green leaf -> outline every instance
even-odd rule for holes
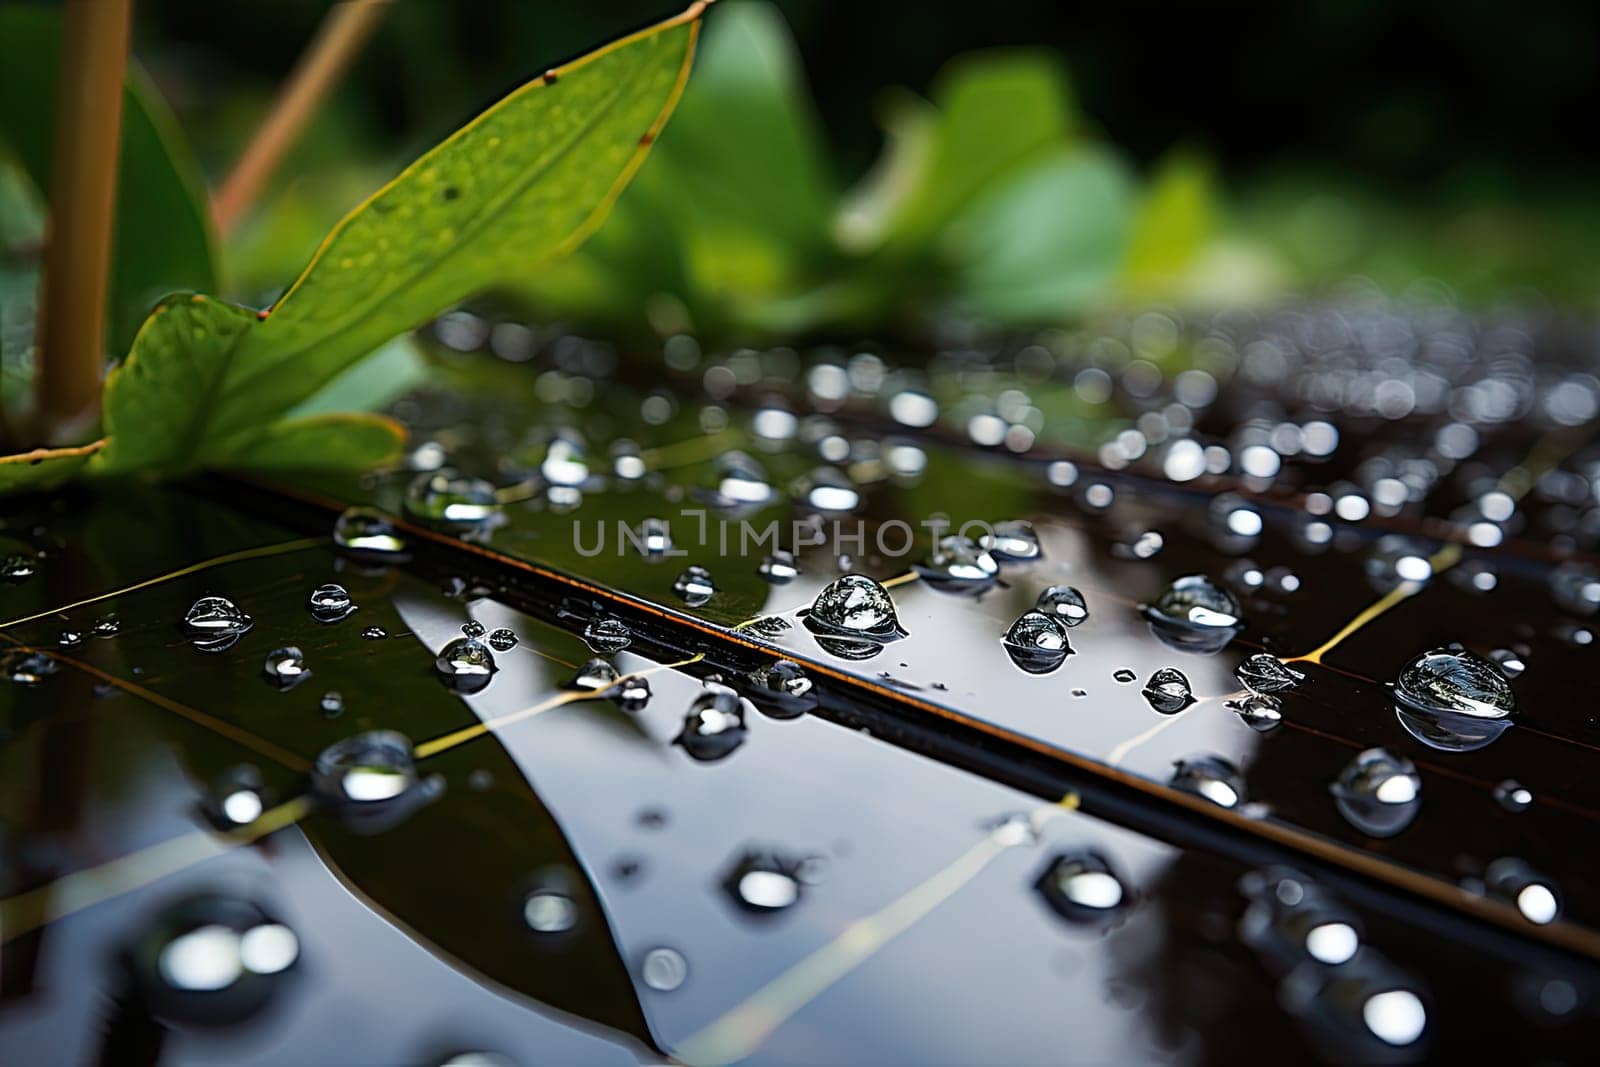
[[[1062,149],[979,201],[952,226],[948,254],[960,264],[957,270],[958,300],[966,310],[999,322],[1025,324],[1062,320],[1108,292],[1116,279],[1128,240],[1133,200],[1132,179],[1117,159],[1099,148]]]
[[[37,449],[30,452],[0,457],[0,495],[15,492],[50,488],[75,475],[91,457],[103,448],[105,441],[101,440],[80,447],[53,449]]]
[[[1123,270],[1123,286],[1128,295],[1144,300],[1171,296],[1219,226],[1215,172],[1206,158],[1179,150],[1161,162],[1153,175],[1135,217]]]
[[[343,412],[287,419],[276,422],[251,442],[251,447],[228,465],[255,470],[314,470],[337,469],[357,470],[384,465],[398,458],[407,436],[402,426],[393,419],[377,414]]]
[[[107,350],[124,353],[154,302],[174,290],[215,288],[213,241],[203,181],[173,117],[138,66],[131,64],[124,96],[112,271],[108,301]],[[0,139],[9,143],[39,189],[49,190],[56,97],[62,44],[62,22],[59,8],[16,4],[0,10],[0,40],[5,44],[5,59],[0,64]]]
[[[607,46],[520,88],[426,154],[337,225],[303,273],[265,317],[205,297],[184,295],[165,301],[141,330],[127,359],[108,378],[103,408],[110,444],[94,466],[101,471],[274,464],[286,441],[274,424],[387,340],[463,298],[530,267],[568,255],[598,227],[662,129],[687,79],[703,4],[696,4],[681,15]]]

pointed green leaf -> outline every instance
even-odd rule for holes
[[[0,495],[20,491],[50,488],[71,477],[79,471],[92,455],[100,451],[105,443],[103,439],[81,447],[54,449],[37,449],[31,452],[0,457]]]
[[[356,470],[383,465],[397,459],[407,436],[404,429],[392,419],[378,414],[346,412],[317,415],[278,421],[233,453],[218,457],[217,461],[231,468],[255,470],[312,470],[335,469]]]
[[[170,470],[232,463],[260,452],[264,430],[386,341],[476,291],[572,251],[595,230],[638,168],[671,112],[687,79],[703,4],[555,70],[517,90],[412,164],[336,226],[300,277],[265,318],[201,297],[167,301],[141,330],[127,359],[107,380],[104,421],[112,442],[95,466],[105,471],[147,468]]]
[[[213,241],[203,180],[170,111],[136,65],[131,65],[124,97],[112,271],[108,307],[107,347],[109,352],[124,353],[153,304],[168,292],[190,289],[207,290],[215,287]],[[0,139],[9,144],[40,190],[49,190],[55,107],[62,42],[62,21],[59,7],[16,5],[0,9],[0,41],[4,41],[5,59],[0,64]]]
[[[1192,266],[1201,249],[1216,231],[1219,211],[1214,172],[1207,159],[1188,152],[1175,152],[1159,164],[1138,208],[1123,270],[1123,284],[1130,296],[1147,299],[1171,296],[1183,273]]]

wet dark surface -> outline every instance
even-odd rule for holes
[[[1034,372],[1023,353],[982,377],[953,356],[922,386],[942,400],[943,423],[882,433],[885,409],[813,370],[802,379],[709,360],[702,385],[741,402],[727,409],[682,387],[656,425],[648,391],[560,365],[540,375],[454,356],[465,390],[401,402],[418,435],[417,466],[449,462],[501,491],[493,522],[414,541],[405,561],[336,553],[328,537],[338,506],[371,502],[402,516],[413,470],[355,480],[294,479],[296,502],[236,481],[160,491],[104,488],[10,510],[0,535],[36,572],[0,589],[0,641],[54,656],[38,684],[0,684],[4,890],[0,1053],[24,1063],[162,1054],[167,1062],[442,1062],[468,1048],[534,1061],[974,1062],[1233,1061],[1279,1055],[1359,1062],[1499,1054],[1579,1062],[1596,1035],[1592,930],[1600,916],[1589,853],[1600,803],[1589,770],[1600,730],[1586,697],[1594,647],[1573,640],[1585,617],[1551,592],[1552,573],[1591,549],[1578,506],[1535,489],[1491,545],[1455,515],[1473,462],[1490,485],[1585,469],[1574,429],[1478,420],[1479,447],[1408,505],[1305,536],[1316,493],[1350,480],[1374,508],[1384,497],[1366,452],[1394,458],[1436,425],[1338,411],[1343,447],[1267,479],[1231,472],[1189,480],[1169,444],[1140,463],[1102,448],[1158,395],[1130,396],[1124,367],[1108,407]],[[202,889],[255,900],[297,935],[296,963],[262,978],[273,996],[238,1022],[214,993],[163,1000],[118,949],[151,938],[172,903]],[[1477,653],[1515,652],[1514,724],[1477,751],[1439,751],[1404,728],[1387,685],[1416,654],[1456,642]],[[328,746],[371,730],[396,730],[419,746],[413,783],[384,819],[343,801],[301,810],[311,766]],[[922,526],[908,555],[891,520],[1032,520],[1043,553],[966,587],[914,575],[933,545]],[[1238,602],[1238,633],[1212,655],[1172,647],[1140,610],[1183,574],[1208,574]],[[850,657],[804,611],[846,570],[885,579],[903,635]],[[1000,638],[1052,585],[1081,589],[1089,609],[1058,665],[1023,669]],[[775,492],[739,515],[797,551],[798,577],[772,585],[757,572],[774,543],[742,543],[725,480],[733,447],[749,450]],[[1282,724],[1260,733],[1227,705],[1246,696],[1234,668],[1264,649],[1306,676],[1277,698]],[[1375,746],[1415,773],[1416,796],[1364,818],[1345,769]],[[483,684],[444,686],[434,657],[473,624],[516,634]],[[595,651],[595,618],[617,620],[604,659],[651,691],[641,710],[565,688]],[[706,697],[710,677],[759,699],[748,672],[782,655],[799,661],[816,686],[797,706]],[[1011,387],[1048,416],[1026,447],[989,452],[972,396],[1016,409]],[[203,596],[224,596],[253,621],[226,650],[198,651],[179,623]],[[1275,393],[1243,372],[1194,422],[1247,429]],[[217,806],[252,767],[267,814],[227,833],[213,826]],[[821,505],[864,543],[797,544],[790,524]],[[1195,699],[1173,715],[1143,693],[1160,669],[1179,670]],[[307,598],[335,582],[358,608],[336,622],[317,621]],[[649,517],[668,521],[673,554],[616,543]],[[700,715],[716,746],[684,740],[691,704],[743,715],[742,729]],[[285,686],[262,669],[286,645],[301,649],[309,676]],[[1112,877],[1052,896],[1047,875],[1084,862]],[[706,567],[715,592],[693,607],[673,589],[691,564]],[[1314,662],[1298,662],[1377,602],[1387,607]],[[608,450],[626,433],[642,457],[621,476]],[[759,409],[777,394],[808,421],[789,423]],[[1445,363],[1458,389],[1481,388],[1470,363]],[[1532,794],[1526,806],[1495,798],[1508,778]],[[1260,533],[1229,528],[1241,507],[1261,514]],[[1471,586],[1485,562],[1498,576],[1491,590]],[[587,450],[547,445],[556,428]]]

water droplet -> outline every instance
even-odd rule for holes
[[[253,765],[241,764],[227,769],[214,781],[202,809],[207,819],[217,829],[227,831],[254,822],[266,809],[266,792],[259,769]]]
[[[1134,682],[1137,678],[1136,673],[1130,669],[1123,668],[1117,670],[1113,673],[1113,677],[1117,682],[1125,684]]]
[[[760,617],[750,621],[742,627],[746,632],[753,633],[759,636],[771,639],[777,638],[792,629],[792,625],[782,616],[773,615]]]
[[[1228,701],[1224,705],[1237,713],[1241,721],[1255,731],[1263,733],[1271,731],[1282,723],[1281,700],[1276,697],[1259,693],[1252,693],[1242,698]]]
[[[674,949],[666,947],[657,947],[646,953],[641,964],[641,978],[649,988],[662,992],[671,992],[682,986],[688,975],[688,964],[683,955]]]
[[[1035,605],[1036,610],[1055,617],[1065,626],[1074,627],[1086,620],[1089,614],[1087,604],[1081,592],[1072,586],[1051,586],[1040,593]]]
[[[1333,895],[1298,872],[1280,866],[1247,874],[1240,885],[1251,901],[1240,923],[1242,939],[1264,957],[1273,969],[1283,974],[1308,961],[1327,966],[1339,966],[1353,959],[1362,946],[1362,928],[1356,916],[1338,902]]]
[[[0,561],[0,579],[13,584],[19,584],[32,576],[36,571],[36,562],[34,558],[23,555],[11,555]]]
[[[253,627],[253,619],[241,611],[231,600],[218,596],[205,596],[196,601],[187,612],[181,625],[195,650],[209,653],[222,652],[232,647],[242,635]]]
[[[1549,583],[1552,595],[1558,605],[1565,610],[1578,615],[1591,616],[1600,610],[1600,575],[1592,566],[1569,563],[1559,567],[1550,574]]]
[[[1162,714],[1176,714],[1195,702],[1188,678],[1175,668],[1166,667],[1155,670],[1141,692],[1153,709]]]
[[[1393,688],[1397,714],[1406,731],[1433,748],[1457,752],[1477,750],[1497,739],[1514,720],[1517,709],[1516,697],[1504,674],[1491,662],[1465,648],[1434,649],[1413,659],[1401,672]]]
[[[994,524],[992,531],[981,539],[981,547],[997,559],[1021,562],[1039,559],[1042,555],[1040,540],[1031,522],[1024,520],[1009,520]]]
[[[675,580],[672,587],[674,593],[690,607],[699,607],[708,602],[715,594],[717,590],[711,575],[703,566],[690,565]]]
[[[627,647],[632,641],[632,631],[622,620],[614,616],[601,615],[591,620],[587,625],[583,635],[585,642],[592,651],[603,654],[613,654]]]
[[[758,569],[758,574],[772,585],[786,585],[800,573],[794,555],[790,552],[783,550],[775,550],[763,560]]]
[[[758,708],[771,718],[790,719],[798,717],[816,706],[817,701],[812,680],[796,662],[781,658],[767,667],[757,669],[751,676],[753,684],[752,699]]]
[[[267,682],[281,690],[288,690],[308,678],[312,673],[306,664],[302,650],[294,646],[286,646],[275,649],[268,653],[264,663],[262,673]]]
[[[1493,796],[1503,809],[1515,813],[1521,813],[1530,807],[1534,799],[1532,792],[1513,779],[1505,779],[1494,788]]]
[[[1546,925],[1559,917],[1561,910],[1560,896],[1550,879],[1538,873],[1520,859],[1505,857],[1494,861],[1486,868],[1484,883],[1491,895],[1514,906],[1528,921],[1538,925]]]
[[[285,988],[300,954],[300,943],[294,932],[247,898],[208,893],[186,897],[167,907],[121,956],[138,986],[140,1002],[158,1019],[215,1027],[238,1023],[261,1012]]]
[[[39,651],[17,650],[0,655],[0,672],[13,684],[28,686],[37,686],[59,669],[56,661],[47,654]]]
[[[620,676],[615,667],[606,659],[596,658],[588,661],[579,667],[568,687],[581,690],[596,691],[605,690],[616,684]]]
[[[1205,576],[1195,574],[1177,578],[1153,604],[1143,606],[1141,610],[1155,636],[1170,647],[1180,651],[1211,655],[1226,646],[1241,629],[1239,606],[1231,594]]]
[[[84,635],[79,631],[68,629],[63,629],[58,633],[57,643],[60,648],[73,648],[83,643]]]
[[[844,514],[855,510],[860,505],[861,499],[859,491],[846,475],[836,468],[824,466],[815,469],[795,487],[795,496],[816,511],[832,514]]]
[[[311,593],[308,603],[309,610],[313,618],[320,623],[334,623],[346,618],[358,609],[344,586],[329,583],[319,586]]]
[[[483,637],[486,631],[486,627],[480,621],[470,619],[463,623],[460,628],[463,635],[469,638],[476,639]]]
[[[120,633],[120,621],[117,615],[113,613],[97,619],[92,625],[90,631],[91,635],[99,639],[111,639]]]
[[[1388,535],[1379,539],[1365,563],[1365,569],[1372,586],[1381,592],[1388,592],[1404,582],[1426,583],[1433,577],[1434,571],[1430,560],[1434,550],[1425,542],[1401,535]]]
[[[1304,965],[1291,971],[1282,984],[1281,997],[1286,1009],[1316,1029],[1334,1059],[1344,1062],[1392,1062],[1394,1049],[1417,1045],[1427,1030],[1427,1010],[1419,994],[1408,984],[1408,980],[1371,948],[1360,948],[1351,959],[1339,966]]]
[[[746,714],[752,705],[734,691],[719,685],[708,685],[707,689],[697,697],[686,715],[683,728],[675,740],[694,759],[705,763],[724,759],[743,743],[747,734]]]
[[[720,455],[714,463],[712,483],[702,496],[718,507],[738,511],[754,510],[770,502],[776,494],[764,468],[748,454],[740,451],[731,451]]]
[[[554,889],[541,888],[529,893],[524,902],[523,913],[525,923],[533,932],[544,935],[555,935],[568,933],[576,927],[579,917],[578,907],[571,897]]]
[[[1507,678],[1515,678],[1524,673],[1526,666],[1522,656],[1514,650],[1502,648],[1493,650],[1489,657],[1500,669]]]
[[[483,479],[464,476],[453,470],[445,468],[437,471],[420,474],[411,483],[406,493],[405,506],[411,514],[426,521],[453,527],[479,527],[500,517],[500,507],[494,486]]]
[[[323,695],[319,703],[320,710],[325,717],[332,718],[342,715],[345,709],[345,702],[340,692],[330,690]]]
[[[351,554],[376,560],[398,561],[404,557],[407,547],[406,540],[396,531],[391,517],[372,507],[353,507],[343,511],[336,521],[333,534],[335,545]]]
[[[656,517],[646,517],[638,526],[634,536],[630,539],[641,556],[652,561],[663,558],[674,548],[669,524],[663,519]]]
[[[476,693],[486,686],[497,669],[493,653],[487,646],[472,638],[462,637],[449,641],[440,651],[435,661],[436,671],[443,682],[450,688],[461,693]]]
[[[1293,688],[1305,678],[1304,674],[1289,667],[1280,660],[1268,653],[1255,653],[1243,660],[1235,669],[1235,677],[1248,689],[1256,693],[1275,693]]]
[[[541,476],[551,485],[573,487],[581,486],[589,477],[586,452],[582,442],[575,437],[567,434],[560,434],[551,439],[540,467]]]
[[[769,851],[752,850],[745,853],[736,861],[723,883],[725,889],[742,909],[752,914],[769,915],[786,909],[799,902],[803,884],[798,874],[799,862]]]
[[[368,640],[379,640],[387,638],[388,634],[386,630],[380,626],[369,626],[361,631],[361,638]]]
[[[1384,838],[1394,836],[1411,824],[1420,809],[1422,781],[1411,761],[1394,756],[1382,748],[1372,748],[1357,755],[1330,787],[1339,811],[1350,824],[1368,836]]]
[[[1036,887],[1052,909],[1064,918],[1077,923],[1103,923],[1120,913],[1129,903],[1132,895],[1128,890],[1125,882],[1102,853],[1092,850],[1078,850],[1060,854],[1051,860],[1036,883]]]
[[[341,817],[349,829],[359,833],[376,833],[396,825],[419,807],[439,797],[444,789],[444,779],[438,775],[420,778],[415,767],[410,740],[396,731],[380,730],[361,733],[328,746],[317,758],[310,773],[313,790],[319,801]]]
[[[500,653],[508,652],[517,647],[519,640],[515,632],[508,628],[501,627],[489,632],[486,641],[493,651]]]
[[[620,678],[612,698],[624,711],[635,712],[641,711],[649,704],[652,694],[648,679],[641,676],[626,676]]]
[[[845,659],[862,660],[881,653],[884,643],[906,636],[898,622],[891,597],[883,585],[865,575],[847,574],[835,580],[821,590],[803,619],[806,626],[817,638],[819,645],[831,654]]]
[[[933,552],[921,563],[914,565],[914,569],[932,587],[946,591],[973,594],[983,592],[992,586],[998,574],[998,564],[990,553],[981,548],[970,538],[957,534],[951,534],[940,538]]]
[[[1224,808],[1237,808],[1245,802],[1247,795],[1243,774],[1229,761],[1220,757],[1208,755],[1188,760],[1175,761],[1170,784],[1175,788],[1204,798]]]
[[[1065,627],[1057,616],[1035,610],[1026,612],[1015,621],[1004,636],[1002,642],[1012,662],[1025,672],[1032,674],[1044,674],[1057,669],[1072,652]]]
[[[1156,530],[1144,530],[1112,545],[1110,551],[1119,558],[1134,560],[1150,560],[1160,553],[1164,546],[1164,536]]]

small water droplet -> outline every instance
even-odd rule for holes
[[[1552,595],[1558,605],[1568,612],[1583,616],[1591,616],[1600,610],[1600,575],[1593,567],[1583,564],[1567,563],[1550,572],[1549,584]]]
[[[332,744],[322,751],[312,767],[311,778],[314,795],[327,809],[339,815],[348,828],[359,833],[376,833],[394,826],[418,808],[443,794],[444,780],[438,775],[420,778],[415,767],[410,740],[402,734],[386,729],[361,733]]]
[[[642,711],[649,703],[652,693],[648,679],[641,676],[625,676],[620,679],[611,698],[625,711],[636,712]]]
[[[1431,560],[1434,550],[1428,543],[1401,535],[1387,535],[1379,540],[1365,562],[1365,571],[1373,587],[1381,592],[1387,592],[1406,582],[1423,584],[1432,579],[1434,573]]]
[[[1275,693],[1294,688],[1305,678],[1303,673],[1289,667],[1276,657],[1268,653],[1255,653],[1243,660],[1235,669],[1235,677],[1248,689],[1256,693]]]
[[[58,633],[57,643],[60,648],[72,648],[82,644],[85,636],[79,631],[68,629],[63,629]]]
[[[649,988],[662,992],[671,992],[682,986],[688,977],[688,964],[683,955],[674,949],[666,947],[657,947],[646,953],[641,964],[640,974],[643,981]]]
[[[759,636],[771,639],[777,638],[793,628],[786,618],[776,615],[758,617],[745,624],[743,629]]]
[[[722,884],[736,904],[750,914],[769,915],[788,909],[799,901],[802,891],[802,882],[798,874],[800,862],[769,851],[754,850],[745,852],[735,863]]]
[[[674,593],[690,607],[699,607],[708,602],[716,593],[716,586],[708,570],[698,565],[690,565],[675,580],[672,587]]]
[[[497,653],[509,652],[518,646],[519,639],[515,632],[508,628],[501,627],[489,632],[486,638],[486,643]]]
[[[1153,672],[1141,693],[1153,709],[1162,714],[1176,714],[1195,702],[1188,678],[1175,668],[1165,667]]]
[[[972,594],[983,592],[993,585],[999,569],[994,557],[970,538],[957,534],[951,534],[940,538],[933,552],[922,562],[914,565],[914,569],[931,587],[945,591]]]
[[[487,646],[470,637],[460,637],[449,641],[440,651],[435,660],[435,665],[438,676],[449,688],[462,693],[474,693],[483,689],[489,682],[497,669],[493,653]]]
[[[720,508],[735,511],[753,510],[769,503],[776,494],[764,468],[748,454],[738,450],[721,454],[714,463],[711,485],[700,495]]]
[[[1398,718],[1408,732],[1431,747],[1446,751],[1463,752],[1481,748],[1498,738],[1515,719],[1518,704],[1506,676],[1492,663],[1473,652],[1458,648],[1434,649],[1415,658],[1403,668],[1393,690]]]
[[[1503,809],[1515,813],[1521,813],[1530,807],[1534,799],[1532,792],[1513,779],[1505,779],[1494,788],[1493,796]]]
[[[574,689],[598,692],[609,688],[616,684],[619,678],[619,674],[616,669],[609,661],[599,658],[594,658],[580,666],[568,687]]]
[[[1035,610],[1024,613],[1013,623],[1003,638],[1002,642],[1012,662],[1025,672],[1031,674],[1044,674],[1057,669],[1072,652],[1065,627],[1057,616]]]
[[[1055,617],[1065,626],[1074,627],[1086,620],[1089,614],[1087,604],[1081,592],[1072,586],[1051,586],[1041,592],[1035,603],[1036,610]]]
[[[1157,530],[1143,530],[1112,545],[1110,550],[1113,555],[1123,559],[1138,560],[1152,559],[1162,551],[1165,543],[1163,535]]]
[[[388,634],[386,630],[380,626],[369,626],[361,631],[361,638],[368,640],[379,640],[387,638]]]
[[[1350,762],[1330,788],[1339,811],[1352,826],[1369,836],[1384,838],[1394,836],[1411,824],[1420,809],[1422,781],[1411,761],[1394,756],[1381,747],[1362,751]]]
[[[0,672],[13,684],[28,686],[37,686],[58,670],[58,663],[46,653],[38,651],[16,650],[0,655]]]
[[[286,691],[308,678],[312,673],[306,664],[302,650],[294,646],[286,646],[272,650],[266,657],[262,672],[266,681],[281,690]]]
[[[1537,925],[1546,925],[1558,918],[1561,912],[1561,898],[1551,879],[1537,872],[1522,860],[1505,856],[1490,863],[1485,873],[1484,884],[1491,895],[1514,906],[1526,920]]]
[[[854,511],[861,503],[860,492],[847,476],[835,467],[823,466],[815,469],[794,486],[794,496],[814,511],[837,515]]]
[[[1243,775],[1235,765],[1219,756],[1209,755],[1175,762],[1170,784],[1175,788],[1201,797],[1225,808],[1234,809],[1244,804],[1247,794]]]
[[[220,596],[205,596],[196,601],[187,612],[182,625],[193,647],[199,651],[213,653],[225,651],[237,643],[241,636],[253,627],[253,619],[239,609],[232,601]]]
[[[1237,713],[1241,721],[1254,730],[1261,733],[1269,732],[1282,724],[1281,700],[1275,696],[1259,693],[1252,693],[1242,698],[1225,702],[1225,706]]]
[[[1265,957],[1274,970],[1283,973],[1310,961],[1330,967],[1348,963],[1362,947],[1362,929],[1358,918],[1327,891],[1296,870],[1276,866],[1262,871],[1252,871],[1241,880],[1241,887],[1251,902],[1239,924],[1243,941]]]
[[[640,523],[632,540],[639,554],[648,560],[654,561],[665,557],[674,548],[669,524],[663,519],[656,517],[647,517]]]
[[[1037,560],[1043,556],[1039,538],[1032,523],[1025,520],[1008,520],[994,524],[991,533],[985,534],[980,543],[980,547],[999,560],[1021,562]]]
[[[353,507],[343,511],[336,521],[333,534],[334,543],[349,554],[384,561],[400,561],[405,555],[407,547],[406,541],[396,530],[390,516],[374,508],[366,507]]]
[[[750,677],[755,687],[752,692],[752,699],[758,708],[770,717],[780,719],[793,719],[815,707],[817,702],[812,680],[796,662],[781,658],[768,666],[754,671]]]
[[[1237,602],[1230,593],[1203,575],[1193,574],[1177,578],[1153,604],[1143,606],[1141,612],[1150,624],[1151,632],[1165,644],[1177,650],[1202,654],[1213,654],[1226,646],[1241,629],[1240,610]]]
[[[1125,684],[1134,682],[1137,678],[1136,673],[1130,669],[1123,668],[1117,670],[1113,673],[1113,677],[1117,682]]]
[[[120,632],[121,627],[119,618],[114,612],[101,617],[92,624],[90,631],[91,635],[99,639],[109,639],[117,636]]]
[[[724,759],[742,744],[747,734],[746,713],[751,707],[749,702],[727,687],[718,685],[708,685],[707,689],[697,697],[686,715],[683,727],[675,741],[696,761],[710,762]]]
[[[319,705],[322,714],[328,718],[336,718],[345,711],[345,704],[341,693],[337,691],[327,691],[321,698]]]
[[[1117,916],[1130,903],[1132,895],[1124,880],[1102,853],[1088,848],[1059,854],[1050,861],[1036,883],[1037,889],[1056,913],[1071,922],[1101,924]]]
[[[1493,650],[1489,657],[1500,669],[1507,678],[1517,678],[1525,671],[1526,665],[1522,656],[1514,650],[1502,648]]]
[[[556,935],[568,933],[576,927],[579,917],[578,907],[570,896],[554,889],[542,888],[533,891],[524,899],[523,914],[525,923],[533,932],[543,935]]]
[[[540,468],[541,475],[551,485],[573,487],[581,486],[589,477],[586,451],[582,442],[574,436],[564,433],[553,437],[550,441]]]
[[[480,527],[502,517],[494,485],[483,479],[465,476],[445,467],[437,471],[422,473],[413,480],[408,488],[405,501],[406,511],[423,520],[451,527]]]
[[[240,764],[223,771],[214,782],[202,807],[209,822],[219,830],[228,831],[255,821],[266,808],[266,791],[259,769],[251,764]]]
[[[37,570],[36,560],[32,557],[18,554],[9,556],[0,561],[0,579],[13,584],[19,584],[31,577]]]
[[[464,636],[475,639],[483,637],[486,631],[485,625],[476,620],[470,619],[461,625],[461,631]]]
[[[334,623],[342,620],[358,610],[346,589],[340,585],[331,583],[318,586],[311,594],[308,601],[308,607],[313,618],[320,623]]]
[[[583,636],[585,642],[592,651],[603,654],[613,654],[631,645],[633,635],[631,629],[620,618],[602,615],[591,620],[585,628]]]
[[[800,573],[794,555],[786,550],[775,550],[764,559],[758,568],[758,574],[768,582],[775,585],[786,585]]]

